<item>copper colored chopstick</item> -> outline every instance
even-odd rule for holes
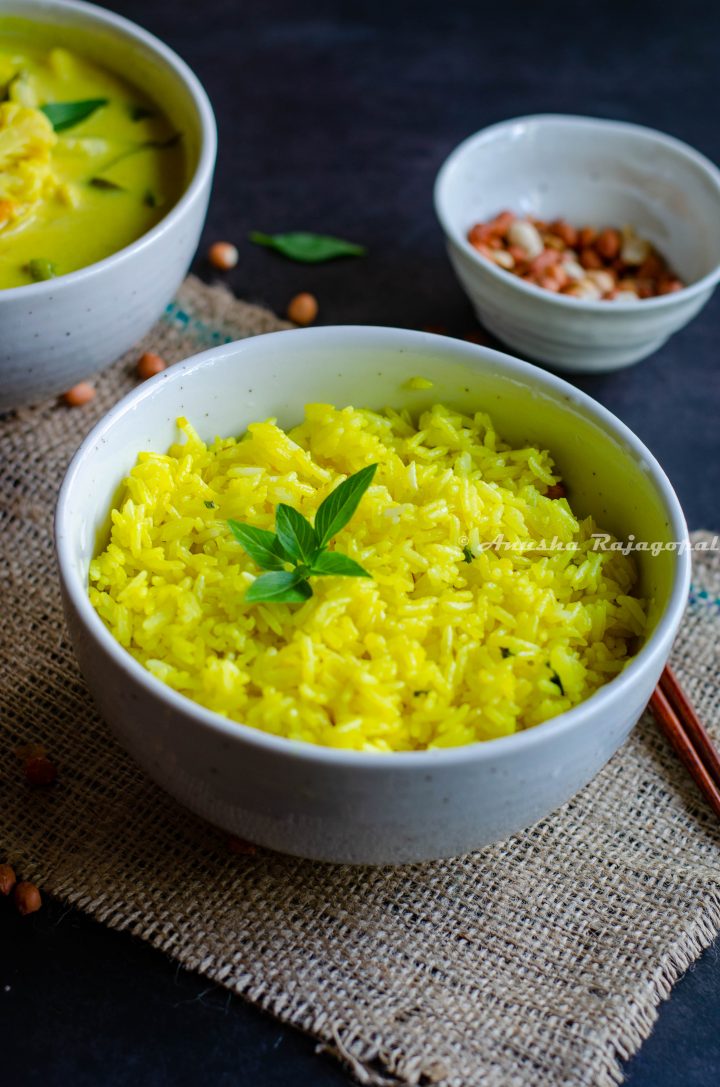
[[[704,726],[700,721],[672,669],[667,665],[661,676],[660,687],[674,710],[676,715],[683,722],[685,730],[702,760],[716,787],[720,790],[720,756]]]
[[[677,714],[667,697],[662,680],[651,697],[650,703],[659,726],[688,770],[718,818],[720,818],[720,790],[702,757],[685,728],[685,719]]]

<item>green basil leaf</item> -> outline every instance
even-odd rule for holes
[[[251,242],[274,250],[291,260],[304,263],[319,263],[343,257],[356,257],[365,255],[367,251],[365,247],[339,238],[306,232],[293,232],[271,235],[253,230],[248,237]]]
[[[362,566],[346,555],[337,552],[323,551],[314,559],[310,568],[311,575],[318,575],[329,576],[333,575],[370,578],[371,576]]]
[[[50,121],[55,131],[60,132],[75,126],[88,118],[100,108],[109,104],[109,98],[97,98],[66,102],[48,103],[40,107],[42,111]]]
[[[277,537],[269,531],[244,523],[229,519],[228,524],[235,538],[242,546],[253,561],[262,568],[268,570],[284,571],[285,554]]]
[[[276,522],[275,526],[277,537],[286,554],[296,561],[308,564],[318,549],[319,542],[314,528],[303,516],[300,512],[285,504],[279,504],[276,510]]]
[[[361,499],[372,481],[378,466],[377,464],[372,464],[349,477],[333,490],[318,508],[315,518],[315,530],[320,547],[325,546],[348,522],[354,514]]]
[[[263,574],[258,577],[248,589],[245,595],[245,600],[249,602],[258,602],[262,601],[295,603],[304,601],[313,595],[312,589],[308,582],[300,577],[294,572],[287,572],[283,571]]]

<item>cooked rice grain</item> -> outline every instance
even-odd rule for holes
[[[535,448],[512,449],[500,439],[487,415],[465,416],[438,404],[414,421],[407,412],[363,410],[311,403],[300,426],[286,433],[271,420],[251,425],[242,439],[219,438],[207,447],[185,418],[177,421],[184,438],[165,454],[141,453],[112,516],[111,540],[90,567],[90,599],[115,637],[158,679],[216,713],[271,733],[323,745],[367,751],[391,751],[455,746],[506,735],[533,726],[577,704],[623,669],[645,624],[644,604],[631,594],[635,578],[632,561],[617,551],[594,551],[592,519],[577,521],[566,499],[548,499],[543,494],[558,479],[549,452]],[[350,524],[336,536],[337,547],[367,568],[373,579],[313,578],[314,596],[302,605],[245,603],[244,594],[259,570],[230,533],[226,521],[232,517],[272,530],[277,503],[292,504],[311,520],[319,504],[342,479],[375,461],[380,467]],[[523,549],[482,548],[500,538]],[[554,538],[575,548],[541,549]]]

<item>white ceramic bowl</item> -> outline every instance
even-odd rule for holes
[[[720,171],[707,159],[682,142],[650,129],[625,123],[561,115],[519,117],[487,128],[465,140],[445,161],[435,184],[435,208],[446,237],[451,263],[482,324],[520,353],[564,371],[598,372],[622,368],[651,354],[697,313],[708,300],[720,276]],[[658,247],[688,286],[679,292],[637,302],[584,301],[544,290],[494,266],[466,241],[469,228],[506,208],[542,219],[565,218],[576,225],[632,225]]]
[[[64,391],[82,379],[114,361],[152,327],[184,277],[197,246],[206,213],[216,153],[216,128],[211,106],[202,87],[187,65],[158,39],[111,11],[73,0],[0,0],[0,30],[5,15],[55,28],[54,43],[74,48],[101,63],[117,69],[159,103],[182,134],[188,162],[188,181],[183,195],[166,216],[150,231],[124,249],[99,262],[60,278],[0,291],[0,412]]]
[[[625,739],[647,703],[665,662],[685,606],[689,580],[689,555],[666,551],[641,555],[642,592],[652,599],[652,630],[644,647],[625,671],[579,707],[533,729],[505,738],[443,751],[384,754],[354,753],[289,741],[228,721],[188,700],[154,678],[115,641],[87,599],[88,566],[116,490],[142,450],[165,451],[177,436],[175,417],[186,413],[204,438],[241,433],[250,422],[275,415],[285,427],[301,420],[304,403],[315,400],[375,408],[391,405],[420,410],[439,399],[466,409],[488,409],[509,441],[538,442],[552,449],[579,513],[593,512],[609,530],[650,540],[687,540],[686,526],[676,496],[660,467],[639,440],[606,410],[557,377],[503,354],[448,338],[408,331],[366,327],[328,327],[271,334],[219,347],[169,369],[122,400],[90,434],[71,463],[59,496],[56,518],[56,546],[67,621],[82,670],[102,712],[123,745],[158,783],[191,809],[229,831],[281,851],[329,861],[395,863],[459,854],[502,838],[535,822],[566,800],[598,771]],[[408,391],[403,384],[413,375],[424,375],[436,383],[429,392]]]

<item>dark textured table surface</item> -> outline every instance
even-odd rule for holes
[[[417,327],[440,324],[459,336],[474,327],[473,316],[449,269],[431,202],[434,175],[447,152],[466,135],[495,120],[534,111],[576,112],[629,120],[665,129],[720,162],[718,37],[720,14],[717,4],[513,3],[332,0],[302,5],[291,0],[238,3],[228,0],[129,0],[113,6],[163,38],[189,61],[205,84],[217,112],[221,150],[205,241],[228,238],[241,245],[241,261],[228,280],[238,294],[282,311],[291,295],[305,288],[318,294],[323,323],[369,323]],[[0,903],[0,1082],[49,1087],[193,1087],[204,1083],[327,1087],[350,1083],[340,1066],[314,1052],[314,1044],[132,939],[51,902],[40,914],[22,921]],[[663,463],[683,502],[691,527],[718,528],[720,374],[715,346],[720,320],[720,297],[654,357],[626,371],[579,382],[634,429]],[[632,1087],[705,1087],[720,1082],[720,961],[711,948],[663,1005],[655,1032],[626,1070]],[[367,260],[314,268],[292,265],[243,242],[250,228],[270,231],[296,228],[339,234],[370,246]],[[200,257],[195,270],[206,277],[210,270]]]

